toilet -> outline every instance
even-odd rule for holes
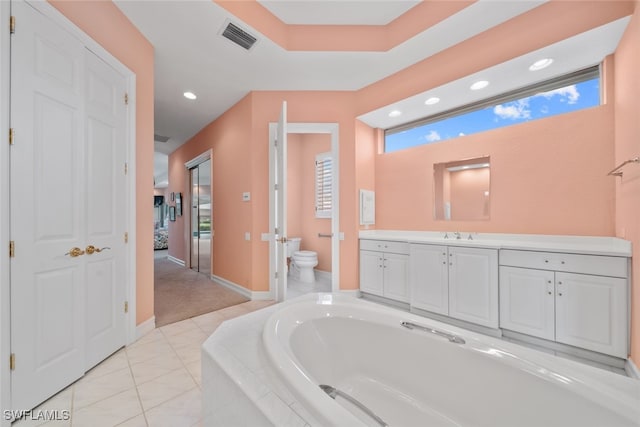
[[[291,258],[291,267],[288,269],[292,276],[301,282],[306,283],[315,283],[315,275],[314,268],[318,263],[317,253],[313,251],[300,250],[300,246],[301,238],[295,237],[287,239],[287,256]]]

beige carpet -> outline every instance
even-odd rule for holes
[[[169,260],[165,257],[155,257],[155,284],[154,288],[156,326],[158,327],[248,301],[249,300],[239,294],[214,282],[207,276],[181,266]]]

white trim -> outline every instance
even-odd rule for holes
[[[252,291],[242,286],[216,275],[211,274],[211,280],[251,300],[272,300],[273,296],[272,292],[268,291]]]
[[[625,367],[625,371],[630,378],[633,378],[637,380],[640,380],[640,370],[635,364],[631,358],[626,359]]]
[[[186,169],[190,169],[212,158],[212,149],[210,149],[206,151],[186,162],[185,163],[185,167]]]
[[[148,319],[140,324],[136,326],[136,340],[141,338],[152,331],[156,328],[156,325],[155,316],[152,316],[152,317]]]
[[[167,255],[167,259],[183,267],[185,267],[185,261],[181,260],[170,255]]]
[[[354,290],[340,290],[339,293],[343,295],[345,295],[356,298],[360,298],[361,297],[360,290],[356,289]]]
[[[317,278],[325,279],[326,280],[331,280],[332,278],[332,273],[330,272],[314,269],[315,273]]]
[[[10,192],[10,148],[5,138],[9,131],[10,103],[10,35],[5,26],[9,20],[11,3],[7,1],[0,1],[0,22],[3,26],[0,36],[0,133],[3,137],[0,144],[0,200],[9,200]],[[3,203],[0,207],[0,247],[4,250],[0,251],[0,361],[8,361],[10,356],[10,261],[6,249],[9,245],[10,235],[10,211],[8,203]],[[11,402],[10,372],[8,363],[0,363],[0,406],[4,409],[12,409]],[[1,426],[6,427],[10,426],[10,422],[2,417]]]

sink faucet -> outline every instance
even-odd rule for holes
[[[455,235],[457,240],[461,239],[461,237],[460,233],[456,231],[457,232],[454,232]]]

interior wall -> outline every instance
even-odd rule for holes
[[[173,192],[182,192],[185,198],[189,191],[189,173],[184,164],[207,151],[212,149],[212,218],[213,230],[212,274],[223,278],[251,290],[252,253],[251,248],[252,241],[245,241],[245,232],[253,232],[251,222],[252,206],[259,197],[251,186],[253,170],[252,136],[251,123],[252,94],[249,94],[221,116],[204,128],[190,140],[172,153],[169,157],[169,189]],[[184,215],[169,223],[169,255],[180,260],[189,261],[189,251],[186,228],[189,211],[187,203]],[[243,201],[242,192],[251,191],[251,201]],[[252,233],[253,241],[261,235]],[[261,177],[268,182],[267,176]]]
[[[136,260],[136,321],[138,325],[154,316],[153,225],[154,212],[151,201],[153,196],[154,106],[154,48],[139,31],[113,3],[108,1],[78,1],[48,0],[52,5],[131,70],[136,74],[136,186]]]
[[[640,68],[640,2],[636,1],[633,17],[622,38],[614,57],[614,66],[615,86],[614,90],[615,104],[615,161],[611,163],[612,168],[626,160],[640,156],[640,80],[637,73]],[[622,178],[609,177],[616,185],[616,236],[630,240],[636,253],[632,260],[631,319],[631,356],[636,366],[640,368],[640,257],[637,252],[640,247],[640,220],[638,214],[640,210],[640,164],[631,164],[624,168]]]
[[[301,238],[301,249],[318,252],[318,264],[315,269],[326,272],[331,272],[331,239],[319,237],[319,234],[331,235],[331,218],[316,218],[315,209],[315,163],[317,154],[331,152],[331,134],[302,134],[300,163],[302,173],[301,203],[300,210],[302,221]]]
[[[509,233],[591,235],[611,236],[614,232],[614,182],[606,176],[613,162],[613,106],[606,105],[450,140],[378,155],[376,161],[376,204],[377,228],[383,229],[464,231]],[[433,219],[434,203],[433,164],[483,156],[491,156],[491,192],[490,219],[486,221],[437,221]]]

